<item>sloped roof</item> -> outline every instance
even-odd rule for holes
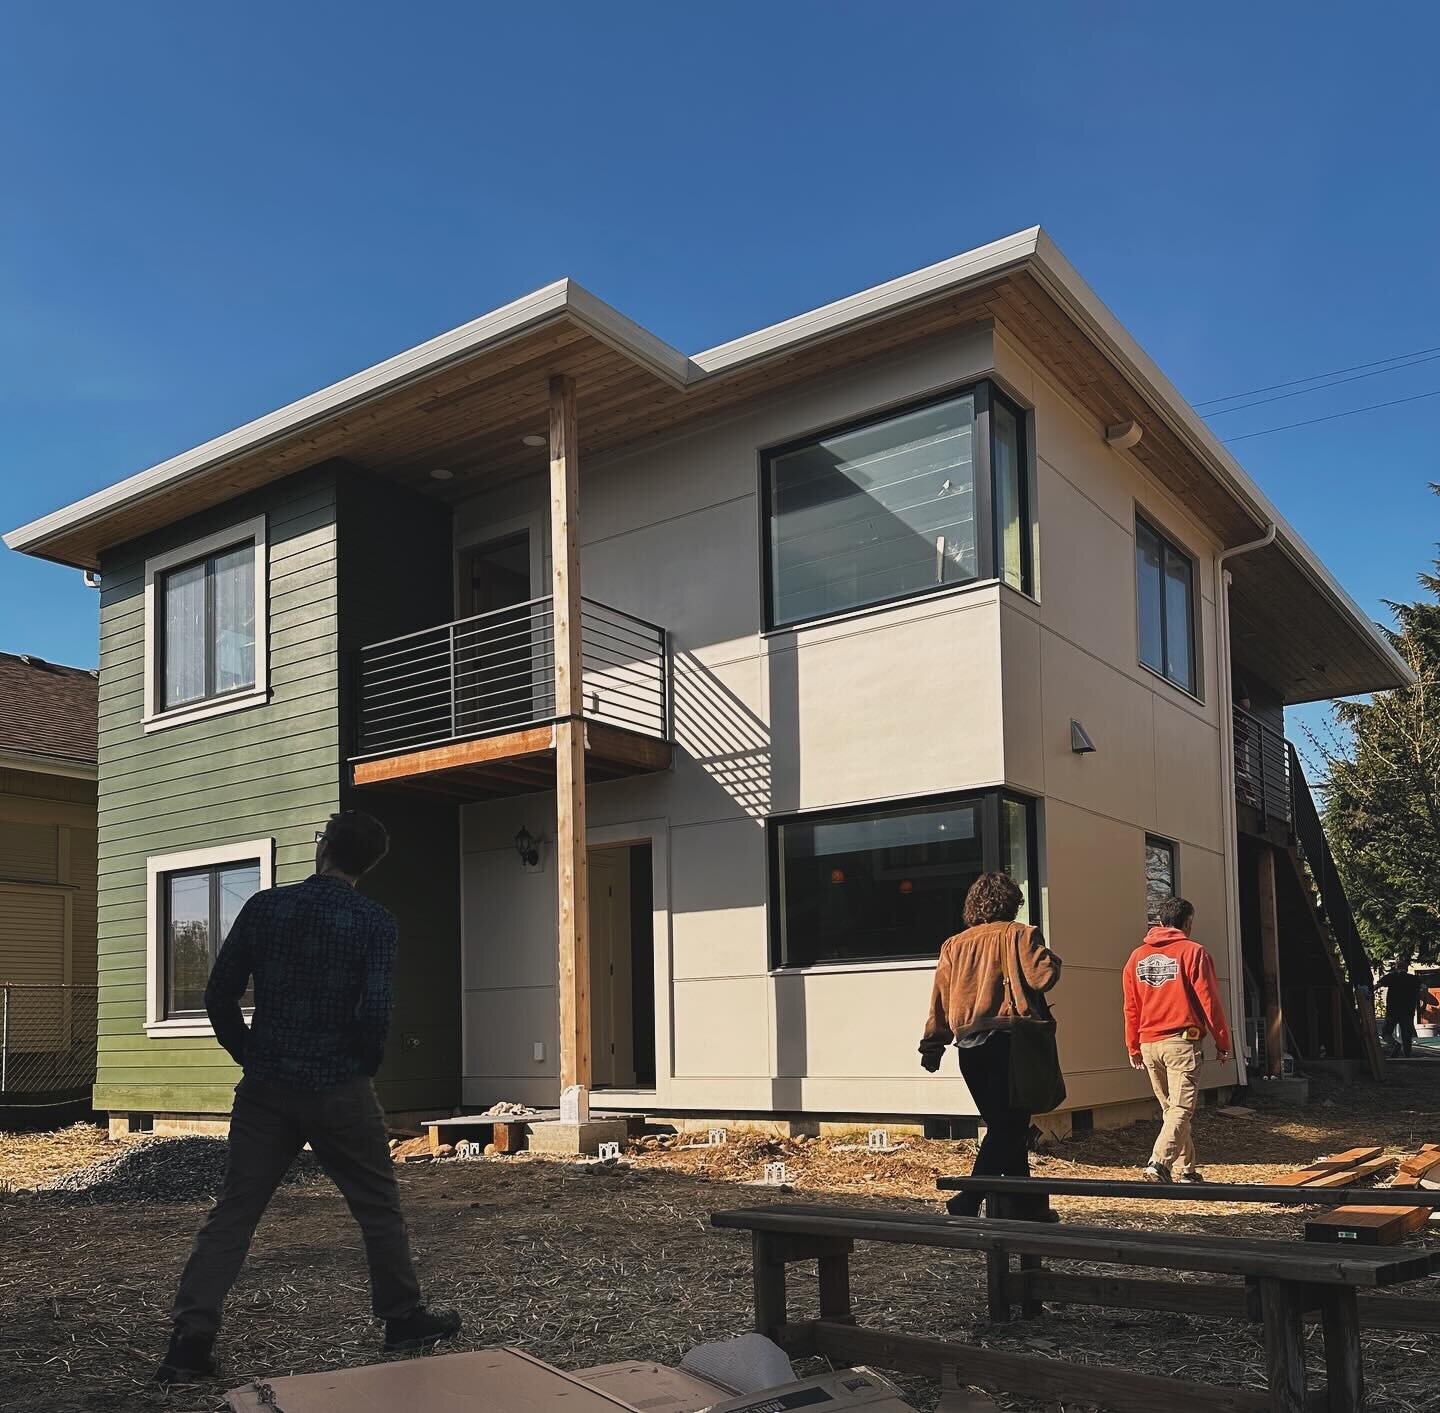
[[[94,766],[97,760],[98,678],[94,671],[53,664],[33,656],[0,653],[0,755]]]

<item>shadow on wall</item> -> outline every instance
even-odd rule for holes
[[[770,726],[689,651],[678,651],[673,658],[675,736],[678,744],[732,803],[726,813],[735,808],[754,820],[764,820],[774,807],[772,734]]]

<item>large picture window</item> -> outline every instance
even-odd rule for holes
[[[1136,516],[1136,573],[1139,650],[1140,662],[1192,695],[1198,694],[1194,623],[1195,615],[1195,569],[1193,559],[1146,520]]]
[[[148,859],[150,949],[147,969],[149,982],[147,1029],[153,1033],[209,1034],[203,996],[215,961],[245,901],[273,883],[273,841],[264,839]],[[241,1005],[251,1006],[251,995],[248,991]]]
[[[265,521],[262,517],[146,561],[146,653],[145,726],[149,730],[242,708],[266,699],[266,635],[264,592],[266,568]]]
[[[981,872],[1003,869],[1015,879],[1025,896],[1021,919],[1034,915],[1034,815],[1031,801],[992,791],[981,795],[775,820],[770,825],[772,905],[772,964],[777,967],[934,957],[945,939],[963,928],[964,895]]]
[[[980,579],[1000,578],[1016,589],[1029,589],[1028,469],[1024,414],[986,382],[930,403],[774,449],[763,457],[766,539],[768,627],[781,627]]]

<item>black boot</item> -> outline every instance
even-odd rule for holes
[[[423,1304],[406,1316],[386,1321],[384,1349],[391,1352],[421,1349],[455,1336],[463,1326],[459,1312],[451,1310],[429,1311]]]
[[[180,1385],[216,1377],[217,1370],[213,1355],[214,1335],[203,1333],[182,1333],[178,1330],[172,1333],[166,1355],[156,1371],[155,1382],[165,1385]]]

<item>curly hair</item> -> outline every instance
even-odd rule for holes
[[[967,927],[975,927],[989,922],[1014,920],[1023,901],[1023,896],[1019,888],[1009,876],[1002,872],[989,872],[981,875],[970,887],[966,894],[963,911],[964,921]]]

